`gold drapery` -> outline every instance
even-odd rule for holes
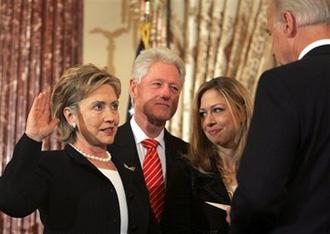
[[[1,175],[5,165],[9,162],[15,144],[24,131],[27,114],[34,98],[38,93],[53,85],[64,69],[75,64],[82,63],[82,26],[83,0],[36,0],[32,1],[26,0],[0,0],[0,171]],[[22,219],[11,218],[0,213],[0,233],[4,234],[29,233],[42,233],[42,227],[36,213]],[[46,141],[45,148],[58,149],[60,145],[56,138],[52,136],[51,140]]]

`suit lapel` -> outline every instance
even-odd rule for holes
[[[166,181],[169,181],[167,180],[176,166],[175,164],[179,162],[180,161],[179,159],[183,157],[187,152],[188,144],[181,140],[182,139],[177,138],[169,133],[165,128],[164,131],[165,150],[166,162]]]
[[[112,158],[114,159],[112,160],[115,165],[122,180],[122,181],[127,198],[129,198],[134,195],[132,191],[132,190],[131,186],[135,183],[131,180],[135,177],[136,171],[129,169],[126,167],[125,167],[123,163],[116,158]]]
[[[102,172],[93,165],[89,160],[84,157],[73,148],[69,145],[66,145],[64,149],[69,156],[70,157],[74,160],[74,162],[85,168],[86,170],[90,170],[91,171],[99,176],[103,177],[102,178],[107,180],[107,179]]]
[[[141,183],[145,187],[144,177],[139,158],[134,137],[129,121],[125,123],[125,124],[118,128],[118,131],[113,144],[108,146],[108,150],[111,152],[113,158],[117,159],[117,162],[121,162],[125,168],[133,170],[136,174],[135,178],[136,182]]]
[[[209,197],[211,201],[216,201],[221,203],[225,203],[227,204],[230,200],[229,196],[227,192],[219,174],[215,174],[207,178],[202,179],[203,183],[199,185],[201,185],[203,190],[205,190],[208,195],[209,193]],[[222,200],[222,198],[226,198],[222,201],[218,200],[220,199]]]
[[[208,199],[211,201],[218,202],[226,204],[230,204],[230,199],[227,191],[220,174],[217,169],[214,160],[211,160],[211,167],[212,165],[211,173],[213,174],[208,175],[202,174],[198,172],[196,176],[195,184],[196,190],[199,190],[201,194],[208,194],[206,195],[208,196],[203,199]]]
[[[168,133],[166,129],[165,130],[164,134],[165,148],[166,172],[166,180],[164,181],[168,181],[168,178],[172,171],[173,167],[173,157],[176,156],[176,151],[174,150],[177,150],[175,146],[173,144],[172,138],[170,134]]]

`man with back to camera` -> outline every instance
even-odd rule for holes
[[[114,144],[109,146],[110,151],[114,157],[118,157],[131,172],[136,174],[136,186],[139,186],[141,193],[145,193],[147,200],[149,197],[151,208],[149,213],[141,213],[141,215],[152,215],[155,224],[151,225],[149,233],[160,233],[161,220],[163,211],[166,206],[166,185],[171,182],[170,175],[174,165],[179,158],[187,151],[187,143],[169,133],[165,128],[166,121],[170,120],[176,111],[185,76],[185,69],[183,61],[173,52],[169,49],[151,48],[143,51],[136,59],[133,66],[132,77],[130,84],[129,91],[134,109],[134,113],[131,119],[119,128],[115,140]],[[154,170],[159,170],[159,186],[154,192],[153,188],[147,187],[150,183],[147,178],[151,177],[147,173],[146,165],[148,150],[144,143],[145,139],[155,142],[156,146],[154,153],[157,157],[158,161],[151,164],[159,164],[159,168]],[[127,199],[134,199],[134,194]]]
[[[267,29],[272,39],[274,56],[281,65],[262,74],[257,89],[254,114],[251,125],[246,149],[243,155],[238,174],[238,186],[233,199],[231,213],[231,234],[239,233],[306,234],[322,234],[330,233],[330,168],[329,164],[330,154],[330,0],[271,0],[267,13]]]

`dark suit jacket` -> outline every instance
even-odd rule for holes
[[[38,209],[44,228],[45,233],[91,233],[120,233],[120,217],[118,200],[114,187],[108,178],[103,175],[98,169],[69,145],[66,145],[64,150],[52,151],[41,151],[41,144],[32,140],[24,135],[16,145],[13,157],[0,179],[0,207],[2,211],[11,216],[18,217],[23,217]],[[148,231],[150,221],[147,216],[140,214],[149,209],[149,202],[141,193],[141,188],[133,182],[135,173],[123,167],[123,165],[114,158],[114,162],[122,179],[127,199],[128,213],[129,220],[128,233],[153,233]]]
[[[138,186],[141,193],[139,196],[144,196],[148,199],[148,191],[145,184],[143,173],[140,161],[138,155],[135,141],[134,137],[129,121],[123,125],[118,128],[118,131],[113,144],[109,146],[109,150],[114,157],[123,162],[126,166],[135,168],[135,172],[134,183]],[[188,144],[182,140],[172,135],[165,129],[164,138],[165,144],[166,166],[166,185],[168,186],[172,182],[169,178],[173,170],[173,166],[180,157],[187,152]],[[148,217],[152,217],[155,223],[157,223],[150,208],[149,213],[144,214]],[[155,233],[159,233],[159,227],[152,231]],[[166,195],[165,197],[165,208],[168,202]]]
[[[207,201],[230,205],[230,199],[215,163],[214,158],[212,161],[212,169],[210,174],[202,173],[195,169],[185,160],[178,164],[172,175],[173,177],[173,181],[168,189],[168,199],[170,200],[169,205],[164,212],[163,222],[164,228],[164,233],[177,234],[228,234],[228,225],[226,221],[226,212],[204,202]]]
[[[256,97],[255,108],[245,152],[243,155],[238,174],[238,188],[234,196],[232,208],[232,224],[231,233],[246,233],[315,234],[330,233],[330,94],[330,45],[315,48],[300,60],[271,70],[264,73],[259,82]]]

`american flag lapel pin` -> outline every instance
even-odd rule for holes
[[[135,171],[135,167],[133,166],[131,167],[124,163],[124,166],[125,168],[134,172]]]

